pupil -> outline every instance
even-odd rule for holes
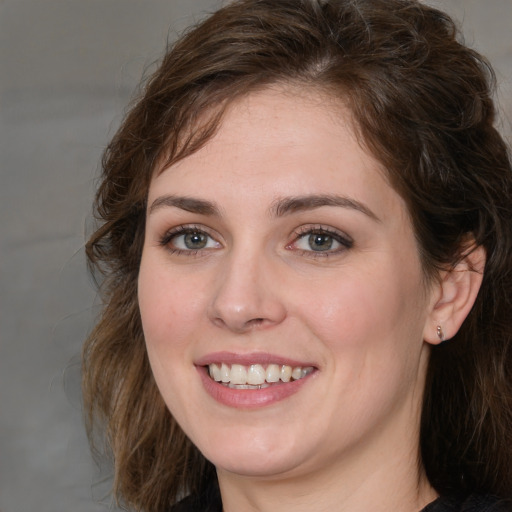
[[[184,239],[185,246],[189,249],[200,249],[204,248],[207,244],[207,240],[205,235],[201,233],[195,232],[185,234]]]
[[[311,234],[309,237],[309,244],[312,250],[317,251],[323,251],[331,249],[333,242],[332,237],[328,235],[322,234]]]

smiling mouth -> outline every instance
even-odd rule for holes
[[[239,364],[234,364],[230,365],[225,363],[217,364],[212,363],[207,366],[208,373],[211,378],[217,382],[227,387],[234,389],[263,389],[279,383],[286,383],[302,379],[313,372],[315,368],[311,366],[306,367],[272,364],[265,365],[257,364],[246,366]]]

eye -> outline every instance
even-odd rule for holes
[[[161,241],[161,245],[165,246],[174,252],[181,253],[192,252],[194,253],[201,250],[210,249],[214,249],[222,247],[219,242],[218,242],[204,230],[194,227],[180,226],[167,233]]]
[[[326,256],[333,253],[337,253],[352,247],[353,241],[348,237],[330,228],[316,227],[305,227],[299,229],[296,233],[296,238],[287,248]]]
[[[298,246],[307,244],[309,249],[315,251],[327,251],[337,247],[341,244],[334,239],[331,235],[323,233],[313,233],[308,235],[304,235],[299,241]],[[302,248],[307,250],[306,247],[300,247]]]

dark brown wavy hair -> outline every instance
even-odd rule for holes
[[[149,80],[105,152],[102,176],[95,205],[99,226],[87,244],[87,255],[92,271],[99,277],[104,306],[102,315],[85,344],[83,355],[83,394],[90,437],[98,430],[105,435],[115,463],[115,495],[134,510],[163,511],[181,496],[204,489],[215,477],[214,467],[192,445],[165,406],[156,387],[146,354],[137,300],[137,281],[143,243],[147,195],[151,177],[163,162],[167,165],[195,152],[214,134],[227,105],[235,98],[276,83],[318,89],[344,102],[352,113],[361,143],[385,166],[392,184],[407,202],[426,276],[433,279],[438,271],[457,264],[468,236],[485,248],[487,259],[481,289],[473,309],[455,337],[432,350],[425,390],[421,424],[421,461],[433,486],[440,494],[476,491],[512,496],[512,171],[507,146],[494,127],[495,111],[492,99],[495,75],[486,60],[463,44],[454,23],[446,14],[413,0],[244,0],[229,4],[186,33],[166,54],[158,70]]]

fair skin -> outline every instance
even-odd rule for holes
[[[471,306],[478,283],[448,275],[427,286],[405,202],[387,182],[382,167],[356,140],[347,110],[317,93],[273,87],[240,99],[231,104],[216,135],[201,150],[155,175],[149,190],[146,234],[139,276],[139,302],[149,358],[157,385],[169,409],[189,437],[217,469],[225,512],[286,510],[415,512],[437,497],[418,463],[421,400],[430,344],[438,342],[435,327],[441,323],[447,337],[453,335]],[[245,372],[258,372],[263,368],[265,385],[250,384]],[[221,370],[224,362],[224,385],[208,375]],[[295,367],[297,380],[288,376]]]

